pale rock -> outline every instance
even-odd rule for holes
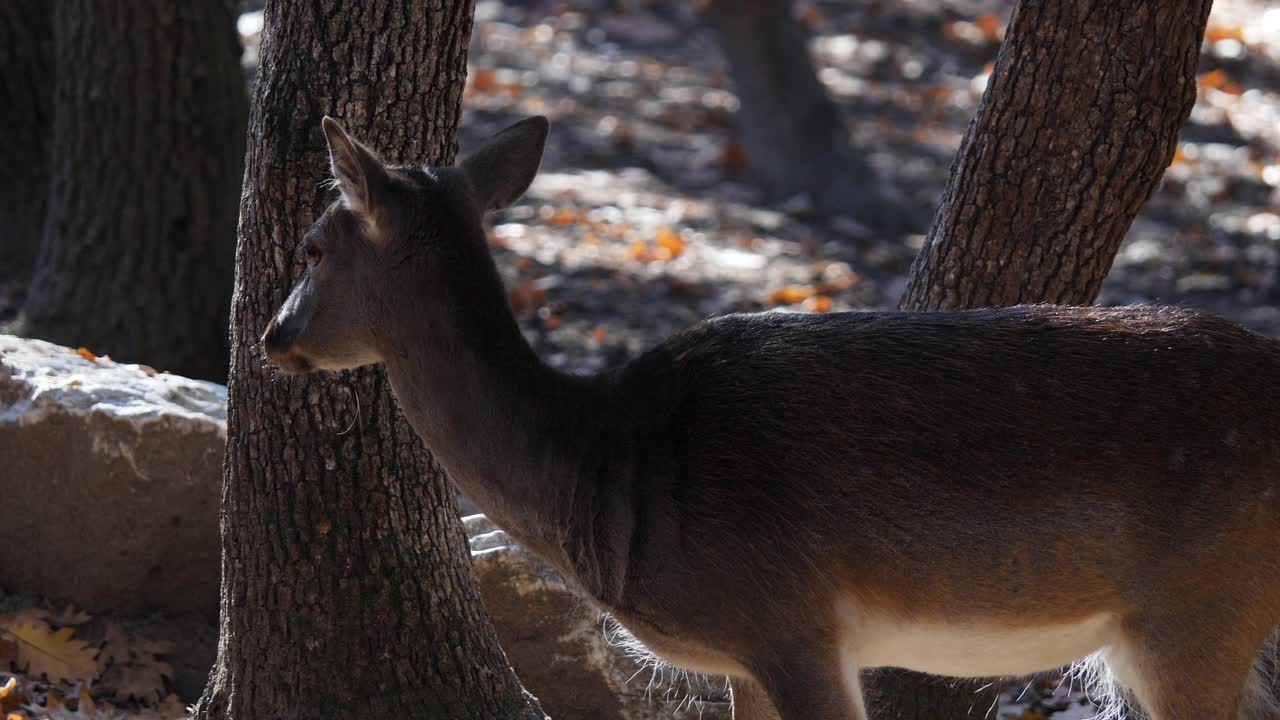
[[[42,341],[0,336],[0,586],[100,610],[217,614],[219,573],[218,507],[226,422],[226,390],[223,386],[153,371],[142,366],[115,363],[108,358],[89,359],[68,348]]]

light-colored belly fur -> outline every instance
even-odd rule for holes
[[[967,677],[1019,676],[1061,667],[1113,643],[1119,638],[1117,617],[1109,614],[1098,614],[1067,622],[1012,626],[992,621],[963,621],[915,620],[860,606],[852,600],[840,600],[836,610],[841,628],[839,643],[842,664],[847,672],[863,668],[892,666],[939,675]]]

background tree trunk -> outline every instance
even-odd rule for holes
[[[1157,185],[1174,152],[1179,131],[1194,104],[1196,63],[1212,0],[1125,0],[1121,2],[1080,3],[1069,0],[1023,0],[1016,8],[988,86],[959,149],[944,194],[923,247],[912,268],[900,308],[908,310],[956,309],[1044,302],[1085,305],[1094,301],[1129,225]],[[983,697],[970,682],[946,686],[919,675],[891,672],[868,677],[868,696],[881,702],[871,706],[875,718],[900,720],[951,719],[991,707],[995,685]]]
[[[773,199],[785,199],[802,193],[809,195],[817,210],[827,213],[848,212],[867,222],[896,223],[902,219],[878,188],[873,174],[850,143],[850,134],[838,109],[819,80],[808,47],[806,33],[793,14],[790,0],[711,0],[704,5],[704,15],[717,32],[740,104],[735,119],[752,173]]]
[[[331,201],[321,117],[329,113],[390,161],[445,163],[454,157],[473,8],[470,0],[269,0],[250,133],[232,316],[232,364],[222,518],[223,576],[219,656],[195,715],[199,720],[264,720],[270,718],[541,719],[538,703],[523,691],[498,644],[476,588],[452,490],[396,407],[381,367],[334,375],[275,378],[257,346],[259,336],[302,268],[296,249],[307,227]]]
[[[53,4],[54,62],[53,181],[43,243],[19,332],[69,345],[85,345],[99,353],[196,377],[222,379],[226,372],[226,335],[246,108],[233,8],[231,0],[95,0],[89,2],[67,1]]]
[[[25,287],[41,242],[49,186],[48,159],[53,76],[51,64],[52,38],[51,7],[48,0],[8,0],[0,3],[0,139],[0,231],[0,283]],[[4,296],[0,294],[0,318],[11,310]]]
[[[1022,303],[1090,304],[1096,297],[1130,223],[1155,190],[1175,151],[1179,131],[1195,102],[1195,72],[1211,0],[1124,0],[1120,2],[1071,2],[1064,0],[1023,0],[1015,10],[986,91],[953,163],[950,179],[923,246],[914,263],[900,307],[908,310],[1012,305]]]

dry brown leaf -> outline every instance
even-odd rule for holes
[[[723,147],[720,158],[720,164],[727,169],[737,171],[741,171],[746,170],[749,166],[749,159],[744,146],[740,143],[736,142],[729,142]]]
[[[12,613],[0,614],[0,629],[26,624],[33,625],[48,632],[52,630],[48,622],[51,617],[51,612],[42,608],[28,608]]]
[[[0,631],[0,670],[7,670],[17,661],[18,655],[18,642],[16,638],[6,632]]]
[[[180,698],[175,694],[170,694],[162,701],[158,707],[141,709],[133,712],[129,715],[129,720],[187,720],[187,711]]]
[[[73,605],[68,605],[57,615],[46,614],[47,619],[52,623],[59,626],[74,626],[82,624],[90,620],[93,617],[84,611],[77,611]]]
[[[495,72],[491,69],[481,69],[472,74],[472,87],[476,92],[483,93],[489,93],[493,92],[497,89],[498,85]]]
[[[98,668],[93,648],[83,641],[73,638],[74,629],[66,626],[52,633],[34,623],[27,622],[6,628],[8,633],[18,639],[18,665],[32,675],[43,675],[54,682],[98,677]]]
[[[17,681],[17,677],[11,677],[4,686],[0,686],[0,712],[8,713],[18,709],[26,702],[25,694]]]
[[[150,642],[129,634],[117,625],[111,623],[106,626],[106,641],[98,657],[99,666],[102,670],[102,685],[112,690],[117,698],[135,698],[149,702],[156,702],[164,692],[164,678],[173,676],[173,668],[156,656],[171,654],[176,649],[172,643]]]

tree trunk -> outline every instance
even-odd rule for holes
[[[808,48],[806,33],[792,13],[791,0],[709,0],[703,11],[721,41],[740,106],[735,117],[751,171],[772,199],[784,199],[806,193],[817,210],[828,213],[849,212],[863,220],[896,223],[901,220],[876,185],[876,179],[849,142],[851,137],[838,109],[819,80]]]
[[[221,626],[218,659],[194,717],[203,720],[354,718],[541,719],[543,714],[512,673],[481,604],[451,488],[397,408],[382,369],[286,378],[273,377],[259,349],[258,338],[303,267],[296,251],[305,230],[329,203],[326,145],[319,122],[328,113],[389,160],[445,164],[454,156],[473,7],[469,0],[269,0],[248,149],[232,314],[232,363],[223,501]]]
[[[52,182],[45,236],[19,330],[26,334],[197,377],[215,379],[226,377],[226,325],[231,289],[237,190],[241,178],[246,107],[231,0],[95,0],[54,3],[54,101]]]
[[[1088,305],[1095,299],[1131,221],[1156,188],[1174,153],[1179,131],[1194,104],[1196,63],[1212,0],[1123,0],[1119,2],[1072,2],[1065,0],[1024,0],[1015,10],[989,84],[954,162],[949,181],[923,247],[915,261],[901,305],[905,309],[935,309],[1041,303]]]
[[[912,268],[900,308],[908,310],[956,309],[1044,302],[1085,305],[1094,301],[1127,229],[1173,157],[1179,130],[1194,104],[1196,61],[1212,0],[1131,0],[1081,3],[1068,0],[1023,0],[1016,8],[988,86],[960,148],[925,243]],[[874,717],[899,720],[965,717],[969,707],[979,714],[993,704],[995,685],[982,697],[969,682],[947,687],[917,675],[893,672],[869,677],[868,697],[881,699]]]
[[[0,3],[0,139],[0,240],[0,282],[26,285],[41,241],[49,182],[49,132],[51,124],[52,73],[51,58],[52,41],[51,8],[47,0],[8,0]],[[6,302],[0,297],[0,315],[4,314]]]

